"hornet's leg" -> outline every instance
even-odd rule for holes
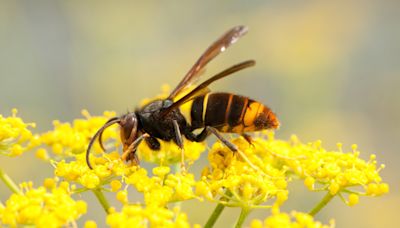
[[[173,123],[175,132],[175,136],[176,136],[174,141],[175,141],[178,146],[180,147],[181,151],[181,170],[182,172],[186,172],[186,168],[184,158],[184,153],[183,142],[182,135],[179,128],[178,122],[175,120],[173,120]]]
[[[244,139],[251,145],[249,146],[255,146],[253,144],[253,140],[251,136],[245,133],[243,133],[241,134]]]
[[[196,135],[191,132],[187,132],[185,135],[188,139],[192,141],[199,142],[204,141],[206,137],[212,133],[226,146],[231,150],[234,152],[237,152],[238,150],[237,146],[232,143],[226,139],[219,133],[217,129],[213,128],[214,127],[206,126],[202,131],[202,132],[197,135]]]
[[[201,141],[205,139],[209,134],[210,132],[214,134],[220,141],[232,151],[235,153],[238,152],[239,154],[250,166],[251,167],[256,170],[260,169],[252,163],[243,152],[241,152],[237,146],[222,136],[220,132],[216,129],[212,127],[208,126],[204,128],[204,129],[199,135],[195,135],[191,132],[186,135],[187,136],[189,140],[196,141]]]
[[[146,133],[140,136],[132,143],[129,146],[123,153],[121,157],[123,161],[131,161],[137,163],[135,164],[139,164],[139,162],[138,158],[136,154],[136,150],[139,145],[143,139],[144,139],[150,136]]]
[[[218,132],[218,130],[212,127],[207,127],[208,130],[212,133],[224,144],[235,153],[238,152],[239,155],[247,162],[249,166],[256,170],[261,170],[256,166],[255,166],[245,154],[241,151],[239,149],[237,146],[226,139]],[[247,137],[245,136],[244,136],[245,138]]]
[[[156,151],[160,150],[160,148],[161,146],[159,141],[154,137],[150,137],[152,136],[145,138],[145,141],[150,149],[152,150],[156,150]]]
[[[207,130],[206,126],[198,135],[195,135],[192,131],[192,130],[187,131],[185,134],[186,138],[191,141],[197,142],[201,142],[205,140],[209,135],[211,133]]]
[[[234,144],[229,141],[220,134],[217,129],[216,129],[212,127],[208,126],[205,128],[212,133],[225,145],[231,150],[234,152],[236,152],[238,151],[238,147]]]

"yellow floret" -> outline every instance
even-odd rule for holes
[[[161,167],[157,167],[153,168],[153,173],[161,178],[162,178],[167,174],[170,172],[170,168],[166,166],[159,166]]]
[[[43,186],[49,189],[51,189],[55,187],[56,186],[56,182],[55,179],[51,178],[46,178],[43,183]]]
[[[117,200],[121,202],[122,204],[126,204],[128,201],[128,195],[126,190],[120,190],[122,191],[118,191],[116,196]]]
[[[304,183],[306,187],[310,190],[314,190],[314,187],[315,179],[312,177],[309,176],[305,178]]]
[[[49,157],[46,150],[42,148],[41,148],[37,150],[35,156],[40,159],[46,161],[50,158]]]
[[[97,226],[96,222],[92,220],[89,220],[85,222],[84,227],[85,228],[97,228]]]
[[[349,206],[353,206],[357,204],[358,204],[359,200],[359,196],[355,194],[350,194],[348,198],[348,204]]]
[[[113,192],[115,192],[119,190],[122,186],[122,183],[118,180],[114,180],[112,181],[111,181],[110,185]]]

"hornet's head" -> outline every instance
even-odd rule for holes
[[[120,135],[123,146],[124,151],[128,149],[130,145],[134,142],[138,135],[138,120],[136,115],[133,111],[123,115],[119,117],[114,117],[108,120],[95,134],[90,141],[86,153],[86,162],[90,169],[92,169],[92,167],[89,160],[89,156],[90,150],[97,137],[101,147],[104,152],[105,150],[102,141],[102,135],[105,129],[114,124],[117,123],[120,125]]]

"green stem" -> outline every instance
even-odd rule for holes
[[[204,227],[205,228],[209,228],[213,227],[215,223],[221,214],[225,207],[226,206],[221,203],[219,203],[216,207],[207,221],[207,222]],[[228,202],[229,200],[227,197],[230,197],[232,196],[232,193],[230,191],[226,191],[226,197],[221,197],[220,201],[224,201]]]
[[[332,200],[335,195],[333,195],[328,192],[327,193],[321,201],[308,213],[312,216],[315,216],[318,212]]]
[[[243,224],[247,216],[250,212],[251,210],[249,208],[245,207],[243,207],[240,214],[239,218],[235,226],[235,228],[239,228],[242,227]]]
[[[213,212],[209,218],[206,224],[205,223],[205,228],[209,228],[213,227],[216,221],[217,220],[224,209],[226,207],[223,204],[219,203],[215,208]]]
[[[17,194],[22,194],[22,193],[18,187],[12,179],[5,173],[4,173],[2,169],[0,169],[0,178],[7,186],[11,191]]]
[[[103,208],[107,214],[109,213],[109,209],[110,207],[109,203],[105,197],[102,191],[100,190],[102,189],[92,189],[92,191],[95,195],[96,197],[99,201]]]

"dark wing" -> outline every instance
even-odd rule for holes
[[[255,65],[255,61],[253,60],[249,60],[238,64],[234,65],[219,73],[210,78],[199,85],[194,89],[183,97],[179,99],[179,100],[175,102],[169,107],[163,110],[162,111],[162,115],[165,115],[176,108],[177,108],[188,101],[192,100],[196,97],[209,92],[208,86],[215,81],[241,70]]]
[[[247,27],[243,26],[236,26],[231,29],[223,35],[210,46],[201,56],[177,86],[172,92],[167,99],[173,99],[177,95],[185,88],[189,86],[200,74],[200,73],[204,68],[208,62],[209,62],[219,54],[227,49],[230,45],[234,43],[242,36],[247,33]]]

